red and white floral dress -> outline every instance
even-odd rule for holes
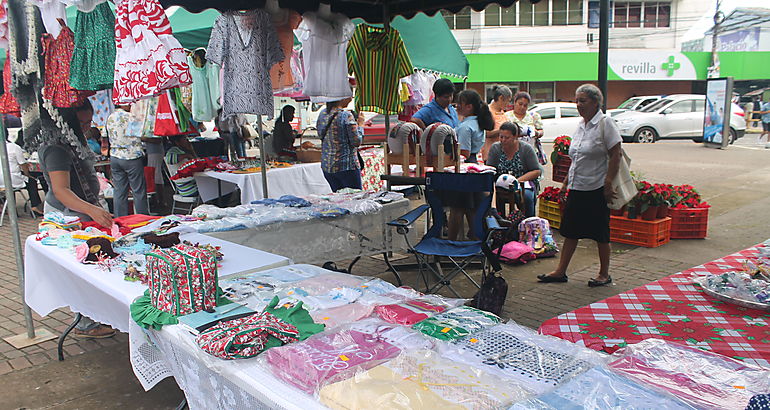
[[[11,114],[19,117],[21,116],[20,107],[17,101],[10,91],[12,85],[11,66],[11,59],[9,53],[6,51],[6,58],[3,69],[3,93],[0,97],[0,113]]]
[[[61,27],[59,35],[55,37],[47,33],[43,34],[42,41],[45,67],[43,97],[51,101],[54,107],[65,108],[81,106],[89,96],[94,94],[94,91],[84,91],[73,89],[70,85],[70,61],[72,57],[74,46],[74,33],[64,24],[63,20],[58,20]]]
[[[186,55],[180,44],[173,36],[169,21],[163,9],[157,0],[123,0],[116,8],[116,30],[117,53],[115,65],[113,100],[116,104],[127,104],[142,98],[158,95],[166,89],[191,84],[192,80],[187,63]]]

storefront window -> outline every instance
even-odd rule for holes
[[[615,3],[613,13],[614,19],[614,23],[610,26],[617,28],[623,28],[627,27],[627,23],[628,3]]]
[[[465,7],[458,13],[454,14],[443,9],[441,12],[447,24],[450,29],[471,29],[471,7]]]
[[[552,8],[553,12],[552,17],[552,25],[567,25],[567,6],[568,0],[552,0]]]
[[[628,10],[628,27],[641,27],[641,19],[642,3],[629,3]]]
[[[499,5],[493,4],[487,7],[484,12],[484,26],[516,26],[516,5],[506,8],[501,8]]]
[[[532,98],[532,103],[549,102],[554,101],[554,82],[529,82],[529,92]]]
[[[519,10],[520,14],[519,19],[519,25],[524,26],[533,26],[533,6],[528,2],[519,2],[519,6],[520,6]]]
[[[549,2],[545,1],[542,1],[533,5],[534,9],[534,26],[549,26]]]
[[[568,5],[568,13],[569,17],[568,24],[575,25],[579,25],[583,24],[583,0],[569,0]]]
[[[516,26],[516,5],[513,6],[506,8],[501,9],[501,21],[500,26]]]
[[[664,27],[670,27],[670,11],[671,5],[670,1],[637,1],[633,2],[623,1],[610,1],[610,26],[616,28],[632,28],[643,27],[647,28]],[[598,28],[600,23],[600,1],[593,0],[588,2],[588,28]],[[569,11],[571,25],[572,11],[571,7]]]

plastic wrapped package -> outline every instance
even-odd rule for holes
[[[297,296],[298,299],[303,301],[310,311],[314,311],[318,310],[327,309],[343,306],[355,302],[364,292],[359,288],[339,287],[338,288],[334,288],[323,294],[315,295],[301,294]],[[303,289],[300,288],[295,291],[300,291]]]
[[[249,214],[251,211],[248,207],[240,206],[225,208],[221,208],[213,205],[203,204],[193,209],[191,213],[192,216],[206,220],[220,219],[220,218],[236,216]]]
[[[384,305],[397,304],[411,299],[415,299],[421,297],[422,293],[408,287],[400,287],[381,295],[371,292],[365,292],[357,302],[373,306]]]
[[[616,352],[615,356],[619,358],[610,364],[610,369],[638,382],[667,392],[698,408],[707,409],[744,409],[753,395],[770,392],[770,370],[757,367],[720,355],[658,339],[647,339]]]
[[[373,200],[367,199],[353,199],[333,204],[336,206],[343,209],[347,209],[350,213],[355,214],[374,214],[380,212],[382,208],[381,204]]]
[[[544,393],[597,365],[607,363],[608,356],[555,337],[539,335],[531,330],[509,322],[484,329],[448,344],[441,344],[441,354],[448,358],[468,364],[510,380],[512,384],[517,384],[536,394]]]
[[[219,219],[215,219],[200,221],[190,222],[183,224],[187,227],[199,233],[216,232],[223,232],[237,230],[247,229],[251,227],[248,220],[243,217],[234,217],[228,216]]]
[[[394,291],[397,289],[395,285],[378,278],[370,279],[359,286],[363,289],[367,292],[372,293],[378,295],[383,295]]]
[[[325,270],[325,273],[306,279],[302,280],[291,285],[290,287],[302,289],[309,295],[321,295],[326,294],[336,288],[341,288],[345,287],[352,288],[359,288],[366,280],[365,278],[353,275]]]
[[[368,316],[372,313],[374,306],[355,302],[349,304],[327,309],[311,311],[310,313],[316,323],[322,323],[326,325],[326,329],[330,329],[338,327],[342,325],[351,323]]]
[[[467,301],[463,299],[452,299],[446,298],[436,295],[424,295],[420,297],[393,304],[381,305],[375,307],[375,312],[384,320],[391,323],[411,326],[436,314],[461,305]]]
[[[333,409],[456,409],[485,410],[504,406],[527,397],[529,393],[520,387],[511,385],[478,369],[470,368],[447,359],[430,350],[405,351],[394,359],[347,379],[321,388],[319,395],[321,403]]]
[[[510,407],[510,410],[580,410],[585,409],[630,410],[652,410],[665,409],[674,410],[695,409],[691,406],[672,396],[661,394],[624,377],[614,373],[601,366],[597,366],[563,384],[553,391],[530,399],[519,402]]]
[[[307,393],[314,394],[326,384],[344,380],[360,372],[374,367],[398,355],[403,349],[429,349],[433,346],[430,341],[412,330],[373,319],[365,319],[346,326],[342,326],[313,336],[304,341],[268,350],[265,355],[269,368],[277,377]]]
[[[762,279],[753,279],[748,273],[731,271],[717,275],[711,274],[695,278],[694,282],[709,290],[721,295],[731,298],[765,305],[770,310],[770,282]]]
[[[454,340],[463,337],[480,330],[500,323],[501,319],[496,315],[472,307],[464,306],[460,306],[428,318],[413,325],[413,329],[417,330],[429,336],[442,340]]]

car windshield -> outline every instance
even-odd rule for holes
[[[663,106],[664,106],[672,102],[674,100],[668,99],[662,99],[658,101],[647,106],[641,110],[639,111],[644,112],[654,112],[656,111]]]
[[[632,107],[641,99],[637,98],[632,98],[627,100],[617,107],[617,109],[632,109]]]

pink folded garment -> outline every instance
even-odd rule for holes
[[[385,321],[392,323],[410,326],[427,318],[435,314],[443,312],[448,308],[441,305],[429,303],[425,301],[413,299],[401,303],[377,306],[374,311]]]

